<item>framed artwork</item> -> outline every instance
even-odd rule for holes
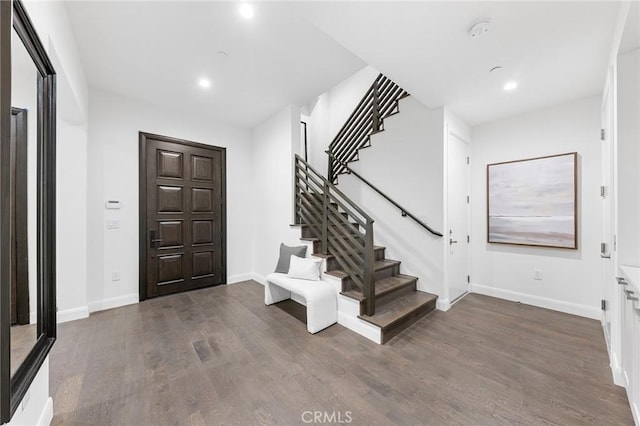
[[[489,243],[510,244],[571,249],[577,249],[577,152],[487,165],[487,234]]]

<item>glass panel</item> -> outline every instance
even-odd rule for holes
[[[13,235],[11,264],[15,271],[11,284],[11,376],[17,370],[33,347],[37,339],[37,312],[38,306],[37,291],[37,141],[38,81],[41,77],[34,63],[17,34],[12,31],[12,83],[11,87],[12,113],[11,119],[12,171],[14,182],[12,186],[12,211],[13,215],[12,226]]]

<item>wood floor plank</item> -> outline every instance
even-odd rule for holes
[[[446,312],[435,311],[399,333],[384,346],[377,345],[337,324],[312,336],[307,332],[300,306],[289,302],[276,306],[264,306],[263,286],[251,281],[152,299],[139,304],[95,313],[86,319],[59,325],[58,339],[51,353],[51,393],[54,398],[54,425],[281,425],[302,424],[316,412],[344,420],[347,415],[353,425],[444,424],[495,425],[588,424],[627,425],[634,424],[624,390],[612,383],[601,325],[595,321],[475,294],[465,297]]]

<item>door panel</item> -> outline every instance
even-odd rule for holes
[[[448,197],[448,218],[449,228],[445,236],[448,249],[448,258],[447,263],[448,271],[449,297],[452,302],[468,292],[470,285],[468,281],[469,269],[469,246],[467,238],[469,231],[469,217],[467,197],[469,189],[469,166],[467,162],[468,152],[468,144],[453,134],[448,133]]]
[[[144,170],[141,176],[141,196],[145,197],[141,205],[141,229],[144,221],[144,234],[140,236],[145,261],[141,262],[141,281],[145,276],[145,285],[141,287],[141,299],[198,288],[221,284],[226,281],[224,224],[225,206],[224,192],[225,178],[225,149],[159,136],[141,133],[141,149],[145,158],[141,160],[141,166]]]

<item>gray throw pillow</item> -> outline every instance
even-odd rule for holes
[[[301,246],[291,247],[284,245],[286,244],[281,243],[280,248],[280,254],[278,262],[274,272],[279,273],[288,273],[290,265],[290,258],[293,254],[298,257],[304,258],[306,255],[307,246]]]

